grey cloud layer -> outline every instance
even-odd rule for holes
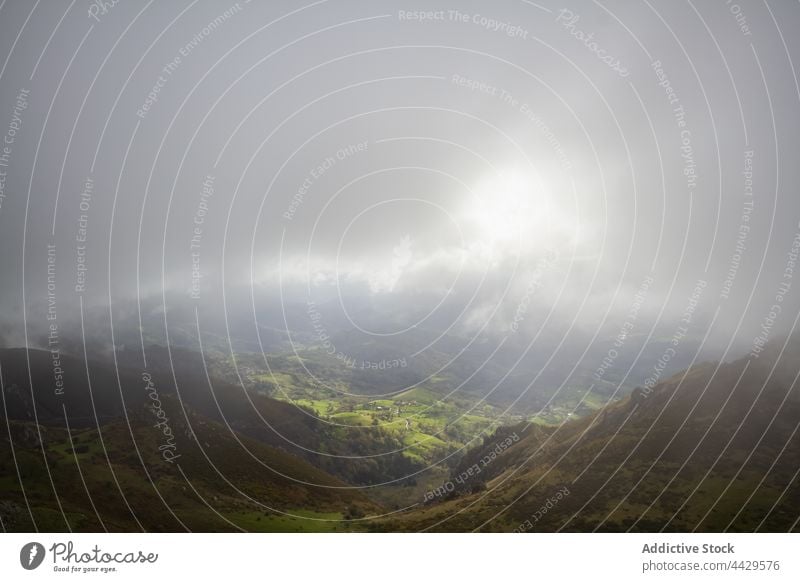
[[[7,2],[0,11],[0,53],[5,59],[0,87],[0,130],[6,139],[0,212],[0,303],[10,343],[23,338],[23,310],[31,330],[47,330],[47,305],[55,300],[60,320],[73,327],[81,298],[87,310],[102,314],[107,304],[166,295],[168,304],[195,304],[210,318],[227,309],[248,321],[252,286],[257,312],[280,303],[328,302],[356,322],[376,304],[395,310],[390,327],[435,314],[426,321],[472,334],[492,314],[487,330],[534,335],[552,310],[551,325],[617,333],[645,277],[653,278],[637,329],[683,317],[699,280],[706,283],[692,324],[708,323],[719,307],[713,340],[723,346],[734,332],[745,346],[759,333],[775,304],[781,309],[769,333],[790,329],[799,306],[792,258],[800,217],[797,156],[799,92],[793,65],[799,51],[794,35],[800,13],[795,6],[656,3],[604,7],[587,1],[549,7],[520,2],[462,2],[425,7],[390,2],[240,3],[120,3],[106,10],[47,3]]]

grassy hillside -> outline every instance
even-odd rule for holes
[[[774,345],[758,359],[743,359],[724,365],[704,364],[670,378],[649,392],[639,389],[623,402],[612,404],[596,414],[555,427],[542,427],[526,423],[504,428],[464,458],[448,479],[450,483],[476,463],[481,471],[415,511],[382,523],[378,527],[391,530],[482,531],[739,531],[786,531],[795,528],[800,497],[800,484],[795,479],[800,457],[800,439],[796,431],[800,410],[800,396],[795,381],[799,366],[800,347],[796,339],[779,359],[779,346]],[[497,454],[497,443],[515,433],[519,440]]]
[[[116,421],[97,428],[68,429],[59,427],[40,427],[24,422],[3,423],[0,427],[0,481],[3,493],[0,513],[5,529],[11,531],[103,531],[184,531],[335,531],[358,530],[362,524],[353,517],[380,514],[380,509],[360,492],[303,460],[249,438],[233,435],[224,427],[192,412],[184,419],[173,396],[164,396],[163,405],[175,436],[173,461],[166,461],[159,450],[167,444],[163,431],[155,427],[149,409],[130,414],[131,423]]]

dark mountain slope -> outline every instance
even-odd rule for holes
[[[744,358],[720,365],[706,363],[670,378],[648,391],[637,389],[625,400],[608,406],[592,416],[552,428],[519,426],[508,428],[471,453],[453,473],[454,478],[489,455],[490,461],[461,487],[454,487],[449,499],[426,506],[387,525],[389,529],[481,530],[572,531],[694,531],[787,531],[794,526],[800,504],[800,485],[795,478],[800,462],[800,391],[795,382],[800,366],[800,340],[795,336],[779,357],[782,344],[774,343],[756,359]],[[491,458],[498,441],[511,432],[519,435],[519,441]]]
[[[330,425],[304,409],[244,389],[214,376],[198,352],[153,346],[147,349],[147,368],[142,368],[140,355],[122,352],[118,356],[116,371],[113,361],[90,359],[88,366],[82,358],[62,354],[59,362],[63,384],[58,394],[51,353],[39,350],[10,349],[0,350],[0,356],[7,418],[16,421],[37,421],[43,425],[65,427],[65,411],[72,429],[95,427],[123,419],[125,415],[138,413],[150,403],[151,392],[160,397],[172,396],[177,405],[176,416],[182,418],[191,410],[200,418],[218,423],[235,432],[298,457],[347,482],[357,485],[367,485],[401,478],[414,471],[414,463],[401,454],[383,454],[402,447],[384,432],[372,427],[343,427]]]
[[[160,401],[171,432],[155,427],[156,417],[147,409],[129,414],[129,421],[108,422],[99,429],[68,429],[56,426],[37,427],[31,423],[15,421],[0,423],[0,466],[3,477],[0,516],[5,528],[12,531],[67,531],[139,531],[218,531],[331,530],[358,527],[358,522],[346,523],[347,516],[377,514],[381,510],[361,493],[301,459],[241,435],[235,438],[226,428],[189,410],[189,424],[182,418],[175,397],[166,394]]]

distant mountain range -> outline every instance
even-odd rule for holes
[[[426,469],[410,456],[396,453],[398,433],[337,425],[308,410],[229,382],[229,371],[190,350],[148,347],[146,368],[139,352],[122,350],[115,359],[62,356],[63,385],[57,384],[51,353],[42,350],[0,349],[4,413],[0,433],[0,520],[7,531],[185,531],[361,531],[724,531],[796,531],[800,512],[800,436],[800,395],[796,383],[800,367],[800,337],[785,343],[772,342],[760,356],[727,363],[701,363],[646,390],[641,387],[594,412],[554,425],[524,421],[494,429],[467,451],[453,456],[435,481],[395,491],[389,506],[377,492],[383,483],[398,481]],[[362,358],[384,358],[375,347],[340,342]],[[342,380],[329,364],[317,364],[316,372]],[[428,371],[403,368],[403,382]],[[426,365],[437,366],[439,355],[429,355]],[[316,356],[305,349],[312,368]]]

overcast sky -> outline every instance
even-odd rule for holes
[[[770,338],[794,326],[800,287],[789,253],[800,230],[798,44],[799,12],[795,3],[657,2],[420,2],[348,1],[233,3],[199,2],[123,2],[104,10],[89,2],[5,2],[0,9],[0,132],[5,136],[0,214],[0,308],[6,345],[24,342],[23,312],[30,330],[46,330],[49,292],[61,327],[75,326],[81,298],[87,315],[106,314],[104,306],[167,298],[167,305],[197,306],[203,319],[236,312],[242,318],[285,304],[322,305],[327,318],[339,317],[367,333],[400,333],[412,324],[468,335],[483,332],[533,338],[544,325],[606,336],[622,329],[647,334],[658,322],[660,335],[670,335],[689,309],[692,333],[703,335],[713,321],[709,342],[724,347],[733,336],[745,351],[765,328]],[[48,245],[54,245],[55,285],[48,288]]]

